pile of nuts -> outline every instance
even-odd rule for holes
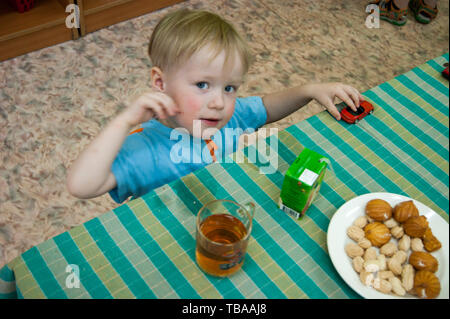
[[[439,280],[435,274],[439,264],[437,259],[429,253],[441,249],[441,243],[433,234],[425,216],[420,216],[417,208],[412,200],[402,202],[392,208],[389,203],[381,199],[373,199],[366,204],[365,211],[366,215],[358,217],[347,230],[347,235],[354,241],[345,246],[345,251],[352,260],[353,267],[359,276],[362,283],[386,294],[393,294],[404,297],[407,293],[428,299],[435,298],[439,295],[441,288]]]

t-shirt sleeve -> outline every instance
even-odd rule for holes
[[[236,126],[242,128],[243,130],[250,129],[257,129],[265,124],[267,119],[267,113],[261,97],[257,96],[251,96],[249,97],[236,99],[235,107],[235,111],[233,115],[232,120],[236,121]]]
[[[116,187],[109,192],[110,195],[115,202],[121,203],[131,196],[137,196],[146,193],[147,189],[153,186],[149,182],[152,178],[155,171],[155,163],[151,149],[149,149],[147,141],[138,134],[133,134],[128,136],[112,165],[111,170],[115,177],[117,183]]]

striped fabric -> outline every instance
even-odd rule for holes
[[[256,161],[216,163],[147,194],[68,231],[27,251],[0,270],[0,297],[8,298],[360,298],[337,273],[329,257],[326,245],[327,227],[335,211],[343,204],[356,196],[371,192],[392,192],[415,198],[433,209],[448,222],[449,183],[449,83],[439,74],[450,57],[446,54],[368,91],[364,95],[375,107],[375,112],[357,125],[349,125],[341,121],[337,122],[326,112],[299,123],[236,154],[249,158],[256,154]],[[231,277],[220,279],[206,275],[195,264],[195,217],[201,206],[216,198],[234,200],[241,203],[256,202],[254,225],[243,269]],[[327,174],[318,197],[303,218],[298,222],[279,210],[277,204],[285,172],[305,146],[331,159],[333,172]],[[277,152],[277,161],[274,174],[261,174],[259,169],[268,165],[267,159],[271,152]]]

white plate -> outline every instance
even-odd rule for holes
[[[371,193],[359,196],[347,202],[338,209],[332,218],[329,225],[327,235],[327,240],[328,250],[332,261],[339,274],[346,282],[351,287],[360,295],[365,298],[379,299],[402,298],[417,298],[408,294],[404,297],[392,295],[384,294],[370,287],[363,285],[359,278],[359,274],[353,269],[351,259],[345,252],[344,246],[352,241],[346,234],[347,228],[352,225],[354,221],[357,217],[365,215],[365,208],[366,204],[369,200],[379,198],[385,200],[393,207],[398,203],[404,201],[412,199],[404,196],[390,193]],[[413,201],[419,211],[420,215],[424,215],[427,219],[434,235],[442,243],[442,247],[431,254],[439,261],[438,271],[436,273],[441,285],[441,291],[438,298],[449,299],[449,224],[440,216],[430,208],[414,199]]]

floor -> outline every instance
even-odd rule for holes
[[[150,63],[146,52],[149,37],[158,20],[169,11],[183,7],[206,9],[220,14],[235,24],[248,40],[256,58],[240,95],[260,95],[281,89],[310,82],[338,81],[352,85],[363,92],[433,58],[449,51],[449,1],[439,1],[440,15],[429,25],[420,25],[410,13],[408,24],[402,27],[396,27],[384,21],[380,22],[379,28],[369,28],[365,26],[367,0],[338,1],[334,0],[257,0],[189,0],[177,5],[118,24],[87,35],[83,38],[40,50],[0,63],[0,267],[30,248],[54,236],[116,207],[108,195],[90,200],[79,200],[71,196],[65,188],[66,170],[81,151],[124,106],[128,97],[148,86]],[[316,102],[310,104],[282,120],[268,126],[282,129],[323,110]]]

